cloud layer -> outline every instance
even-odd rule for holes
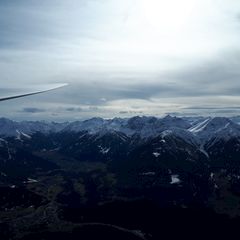
[[[6,93],[29,84],[33,86],[63,82],[69,82],[70,86],[54,92],[19,100],[14,100],[1,105],[1,115],[17,119],[30,119],[71,120],[96,116],[107,117],[141,115],[162,115],[170,112],[181,114],[198,114],[239,115],[240,90],[239,77],[240,50],[239,46],[240,36],[240,3],[236,0],[193,0],[187,22],[180,27],[176,24],[182,15],[177,13],[173,16],[174,11],[162,1],[149,0],[131,1],[104,0],[98,1],[93,0],[43,1],[25,0],[21,1],[0,1],[0,57],[1,87],[0,94],[6,95]],[[166,10],[172,18],[148,18],[152,10],[160,8]],[[180,14],[188,0],[183,0],[179,8]],[[174,0],[171,1],[174,9]]]

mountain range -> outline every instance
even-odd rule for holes
[[[123,119],[119,118],[110,119],[94,118],[88,120],[71,122],[60,123],[40,121],[32,122],[28,121],[18,122],[3,118],[0,119],[0,136],[3,138],[9,137],[24,138],[29,138],[36,133],[45,135],[54,134],[84,133],[90,136],[98,135],[99,136],[103,136],[107,134],[113,134],[120,135],[124,138],[139,138],[144,141],[148,139],[161,136],[163,139],[170,135],[180,138],[193,145],[199,146],[201,150],[207,154],[205,151],[204,146],[210,146],[210,145],[220,141],[226,141],[231,139],[240,137],[240,127],[237,117],[231,119],[223,117],[208,117],[184,118],[173,117],[169,115],[163,118],[149,117],[137,117]]]
[[[64,132],[81,132],[85,131],[92,134],[111,132],[120,132],[128,136],[138,135],[142,138],[146,138],[158,135],[159,134],[166,130],[170,130],[177,131],[181,129],[189,133],[195,138],[206,140],[206,138],[213,136],[215,134],[231,136],[231,133],[235,132],[236,137],[239,133],[239,118],[237,117],[230,118],[220,117],[189,117],[179,118],[168,115],[164,118],[148,117],[140,117],[138,116],[130,118],[115,118],[111,119],[93,118],[88,120],[82,121],[67,122],[61,123],[41,121],[24,121],[20,122],[14,121],[4,118],[0,118],[0,136],[15,136],[20,133],[31,134],[38,132],[46,134]]]
[[[141,203],[136,211],[142,211],[142,200],[151,201],[147,208],[153,204],[158,207],[153,212],[171,207],[183,209],[209,209],[217,214],[225,214],[232,217],[240,217],[240,126],[238,122],[239,118],[211,117],[178,118],[169,115],[163,118],[149,117],[116,118],[112,119],[93,118],[88,120],[62,123],[46,122],[41,121],[33,122],[26,121],[18,122],[2,118],[0,124],[0,215],[5,228],[6,223],[9,230],[6,234],[13,234],[12,239],[16,236],[20,239],[32,229],[36,230],[37,226],[44,226],[45,230],[52,228],[56,230],[60,225],[67,229],[70,223],[92,222],[111,223],[120,221],[120,225],[129,229],[130,223],[126,224],[126,219],[132,217],[136,222],[142,221],[138,227],[147,225],[145,215],[137,217],[125,214],[121,221],[112,216],[110,211],[120,211],[122,205],[132,206],[132,202]],[[1,221],[0,223],[0,237],[1,235]],[[156,230],[160,227],[156,225]]]

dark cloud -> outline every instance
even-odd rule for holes
[[[141,111],[120,111],[119,114],[143,114],[143,112]]]
[[[83,111],[82,108],[78,107],[71,107],[64,109],[68,112],[79,112]]]
[[[47,112],[45,111],[47,110],[38,108],[32,107],[30,108],[26,108],[22,109],[22,112],[29,113],[38,113]]]

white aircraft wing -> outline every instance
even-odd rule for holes
[[[54,90],[65,86],[69,84],[54,84],[53,86],[49,85],[50,86],[46,88],[43,90],[29,91],[23,92],[25,93],[11,95],[2,97],[0,95],[0,101],[4,101],[13,99],[18,98],[29,96],[42,93]]]

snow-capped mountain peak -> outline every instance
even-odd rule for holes
[[[219,139],[223,139],[227,140],[232,137],[240,137],[240,125],[227,118],[222,117],[208,118],[200,118],[196,121],[188,120],[185,118],[173,117],[169,115],[163,118],[139,116],[131,118],[116,118],[110,119],[94,118],[83,121],[77,121],[68,123],[40,122],[42,121],[30,122],[26,121],[18,122],[3,118],[0,119],[0,136],[13,136],[20,139],[30,138],[32,134],[39,132],[43,134],[72,132],[78,133],[83,132],[92,135],[96,134],[100,136],[107,134],[121,134],[121,136],[130,137],[136,135],[144,139],[160,136],[164,137],[168,136],[168,138],[174,136],[183,139],[191,144],[204,146],[202,145],[214,138],[216,142]]]
[[[235,137],[240,136],[240,126],[236,123],[227,118],[221,117],[216,117],[214,118],[208,118],[199,123],[198,123],[190,128],[191,129],[188,130],[201,139],[201,141],[205,142],[209,141],[214,138],[216,142],[216,139],[222,139],[227,140],[232,137]]]

